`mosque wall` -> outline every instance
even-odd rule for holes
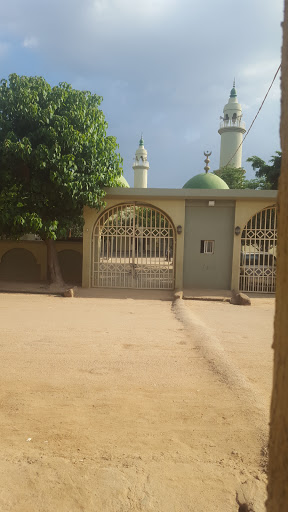
[[[241,231],[251,216],[266,207],[275,204],[277,192],[267,191],[258,191],[217,191],[206,191],[202,190],[196,191],[160,191],[156,194],[156,190],[146,190],[140,198],[138,190],[133,195],[131,189],[107,198],[106,209],[122,204],[150,205],[161,210],[169,216],[175,227],[177,233],[177,227],[181,227],[176,237],[175,274],[175,289],[215,289],[238,290],[241,244],[241,236],[235,234],[235,227],[239,226]],[[92,251],[92,238],[94,225],[104,210],[99,212],[85,207],[84,213],[85,223],[83,237],[83,257],[82,286],[91,287]],[[213,252],[209,254],[209,243],[204,249],[203,244],[210,241],[214,242]],[[214,202],[214,206],[208,206],[210,201]],[[171,198],[170,194],[175,193]]]
[[[265,207],[275,205],[277,192],[267,191],[250,191],[214,190],[182,191],[146,189],[140,198],[138,191],[119,189],[119,195],[107,197],[106,209],[119,204],[128,204],[149,205],[162,211],[170,218],[174,225],[176,234],[176,245],[174,261],[176,290],[196,288],[201,289],[233,289],[238,290],[241,246],[241,235],[235,235],[235,227],[239,227],[241,232],[250,218]],[[44,241],[14,240],[0,240],[0,280],[45,281],[47,277],[47,251]],[[80,284],[82,278],[82,286],[91,287],[92,253],[92,236],[95,223],[104,210],[99,211],[88,208],[84,208],[85,224],[83,234],[83,242],[65,241],[57,241],[56,245],[64,278],[68,282]],[[203,247],[203,242],[214,241],[213,253],[202,250],[211,247]],[[214,201],[214,206],[208,206],[209,201]]]
[[[47,280],[47,249],[44,241],[18,240],[0,240],[0,280],[4,280],[34,282]],[[70,283],[77,284],[81,284],[82,262],[82,241],[56,241],[56,249],[59,255],[60,266],[65,280]]]

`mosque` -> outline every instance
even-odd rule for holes
[[[242,109],[237,99],[237,94],[234,80],[229,99],[223,110],[224,117],[220,116],[221,122],[218,132],[221,136],[220,161],[219,168],[227,166],[238,168],[242,166],[242,141],[243,135],[246,131],[245,124],[242,120]],[[229,188],[223,180],[214,174],[209,174],[208,158],[212,153],[204,153],[206,166],[204,167],[205,173],[193,177],[184,184],[183,188],[218,189],[225,189]],[[133,167],[134,171],[134,188],[147,188],[147,180],[149,165],[147,158],[147,151],[144,147],[143,135],[139,142],[139,147],[136,151]],[[120,179],[121,186],[128,187],[130,186],[123,176]]]
[[[204,172],[189,179],[181,189],[147,188],[149,165],[147,152],[142,135],[133,165],[134,175],[134,187],[130,188],[125,178],[121,177],[121,187],[107,189],[106,206],[102,211],[84,208],[82,287],[154,289],[169,289],[194,291],[217,290],[221,291],[238,290],[257,293],[274,293],[276,272],[276,245],[277,235],[275,206],[277,191],[265,190],[231,190],[221,178],[209,172],[209,157],[211,153],[206,152]],[[218,132],[221,137],[220,162],[219,167],[241,167],[243,135],[246,131],[234,81],[228,101],[224,107]]]
[[[275,293],[277,231],[276,202],[277,190],[231,190],[221,178],[209,172],[209,152],[205,152],[205,163],[204,172],[192,177],[179,189],[148,188],[149,156],[141,136],[133,165],[134,175],[134,185],[132,189],[122,175],[118,187],[106,189],[106,206],[100,211],[84,207],[84,217],[83,240],[57,241],[56,246],[63,275],[66,282],[79,284],[86,288],[119,288],[159,290],[182,290],[187,294],[224,293],[232,290],[253,293]],[[43,241],[29,240],[0,240],[0,279],[45,281],[47,277],[47,250]],[[242,151],[241,143],[246,130],[234,83],[220,120],[219,134],[221,138],[220,161],[219,168],[226,166],[241,167]]]

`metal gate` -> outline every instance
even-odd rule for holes
[[[174,289],[175,230],[173,224],[163,212],[147,205],[140,205],[133,203],[113,207],[104,212],[95,225],[93,235],[93,257],[92,286],[97,287],[124,288],[151,289]]]
[[[263,209],[251,218],[243,229],[241,239],[240,272],[239,290],[243,291],[270,293],[274,293],[276,284],[277,238],[277,215],[276,206]]]

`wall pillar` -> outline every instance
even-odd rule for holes
[[[84,215],[85,223],[83,229],[83,252],[82,275],[82,287],[87,288],[91,287],[91,283],[92,275],[91,277],[92,261],[92,241],[93,225],[93,220],[92,216],[94,211],[87,207],[84,207]]]

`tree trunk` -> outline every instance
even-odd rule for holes
[[[62,287],[66,284],[65,283],[63,279],[61,270],[59,262],[58,254],[56,250],[55,241],[51,239],[46,239],[45,242],[47,249],[47,261],[49,277],[52,284],[55,284],[61,287]]]
[[[282,153],[281,173],[278,197],[278,229],[277,264],[276,308],[274,330],[274,368],[272,398],[270,416],[269,462],[268,469],[268,489],[267,512],[288,512],[288,0],[285,0],[285,7],[283,27],[282,64],[282,78],[281,119],[280,130]]]

